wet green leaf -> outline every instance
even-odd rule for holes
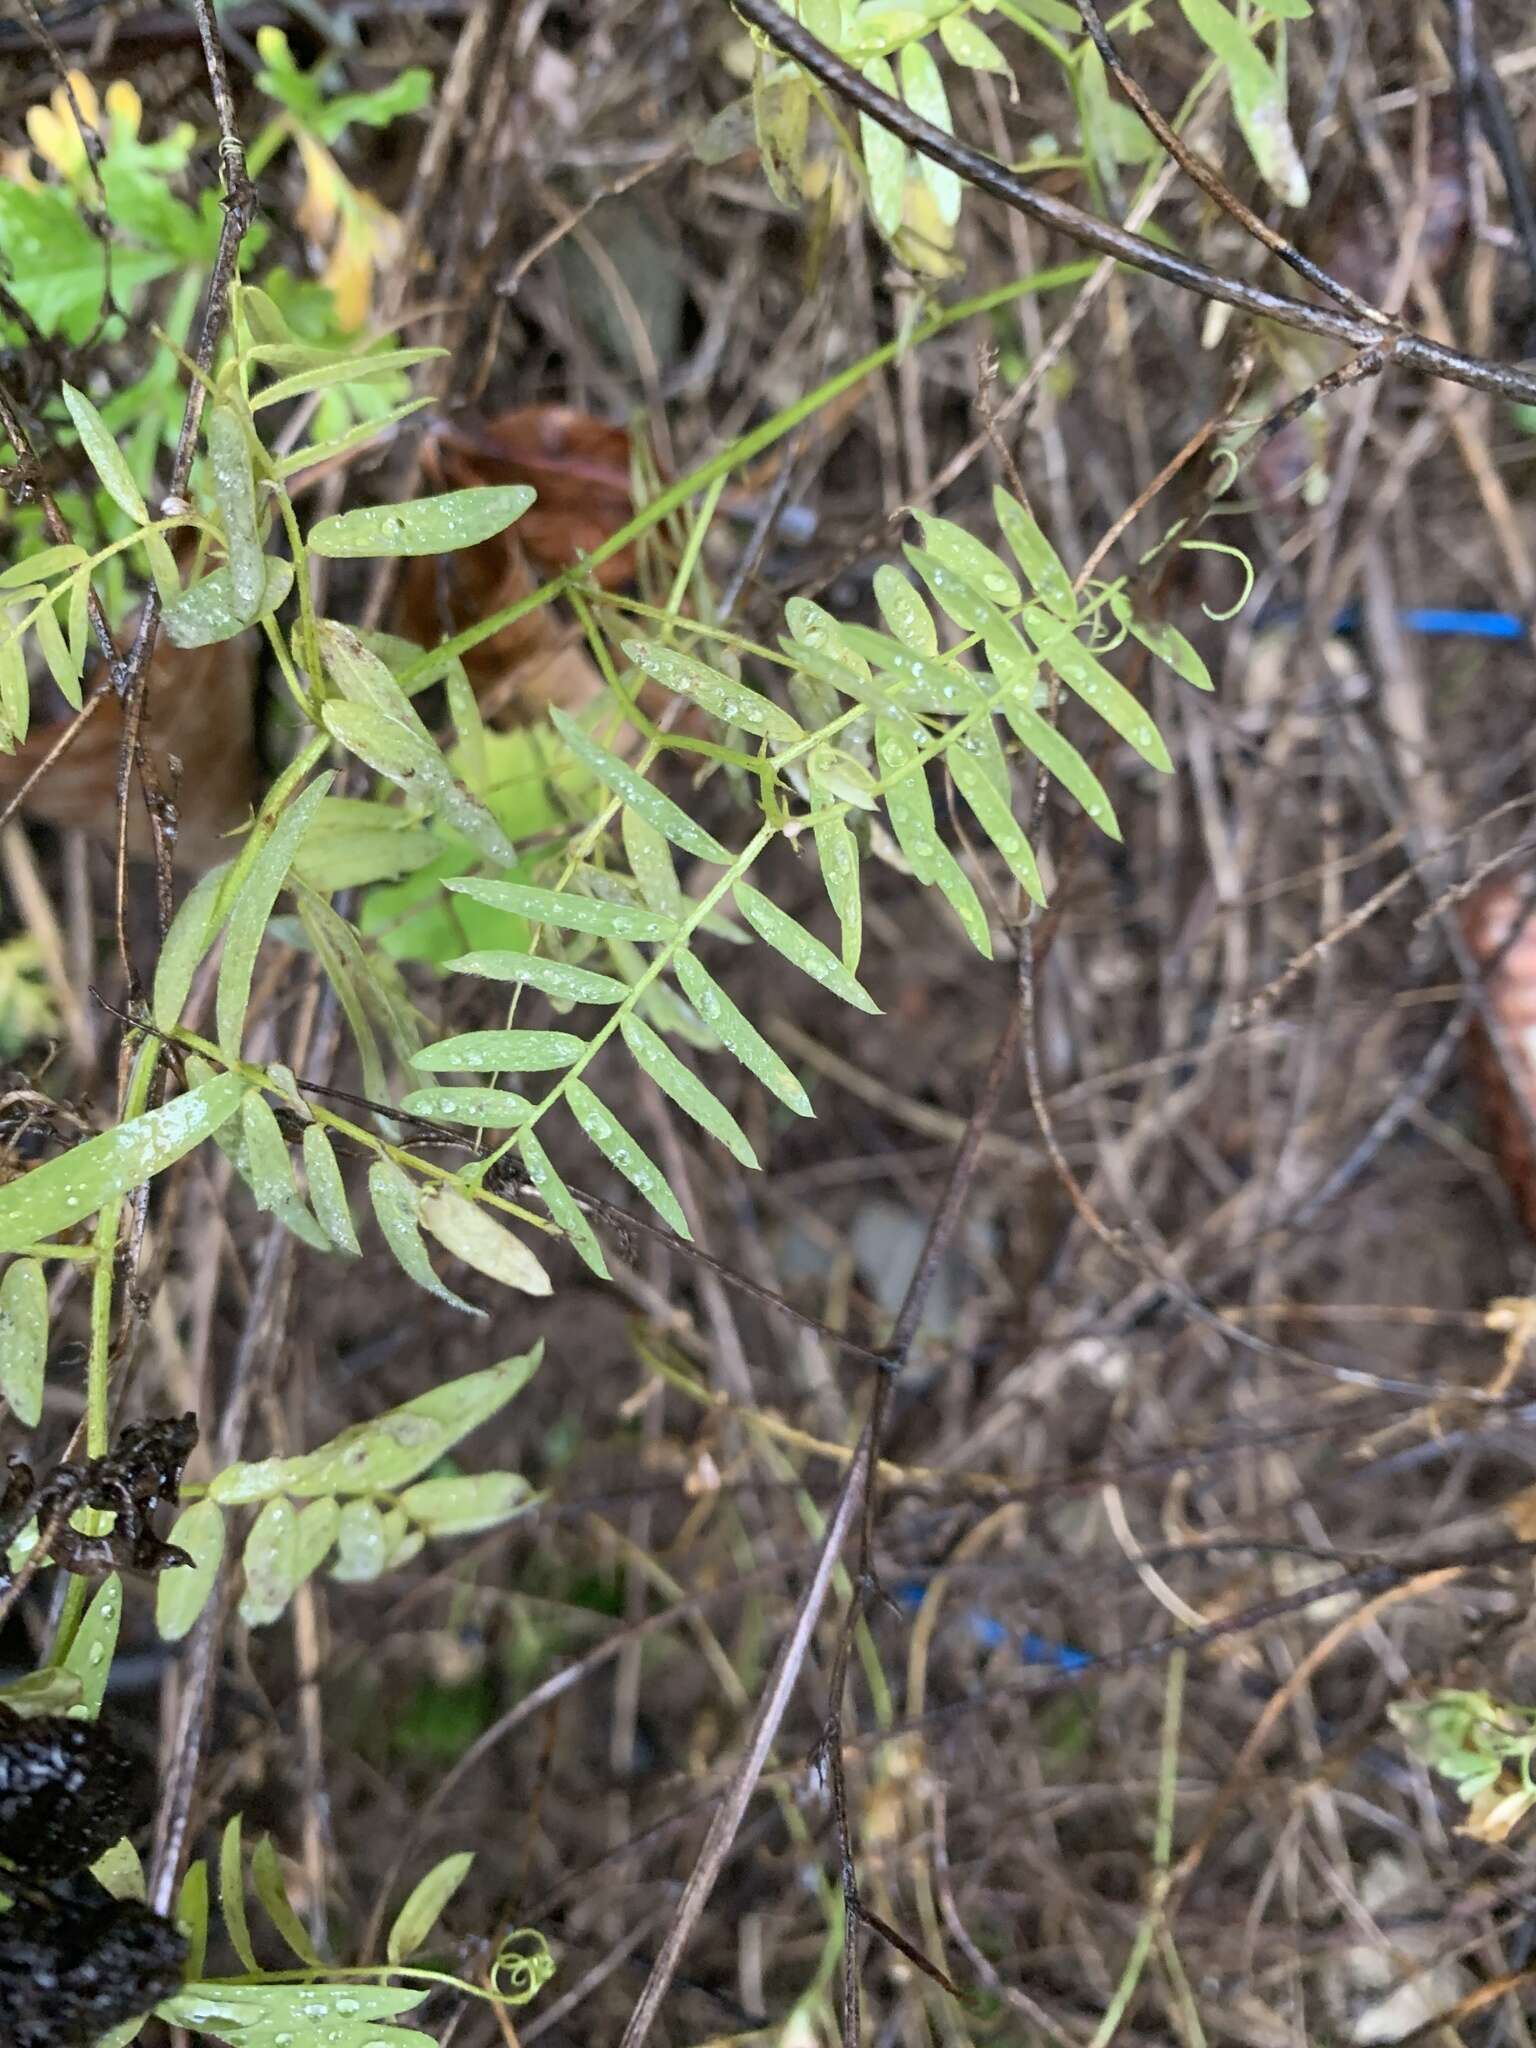
[[[1310,195],[1309,181],[1288,122],[1285,84],[1253,40],[1253,30],[1239,22],[1221,0],[1179,0],[1186,19],[1227,71],[1233,111],[1260,174],[1283,202],[1296,208],[1305,205]]]
[[[386,1568],[389,1560],[389,1546],[384,1517],[376,1504],[367,1498],[348,1501],[341,1509],[337,1526],[336,1553],[330,1565],[330,1576],[340,1583],[368,1583],[378,1579]]]
[[[939,24],[940,38],[947,52],[954,61],[969,69],[991,72],[1012,81],[1012,68],[1003,53],[969,13],[956,12],[943,17]]]
[[[34,1259],[24,1258],[13,1260],[0,1280],[0,1395],[8,1402],[18,1421],[27,1429],[34,1428],[41,1418],[49,1325],[48,1289],[42,1265]]]
[[[254,1974],[260,1972],[250,1939],[245,1908],[244,1879],[241,1851],[242,1817],[237,1812],[227,1821],[221,1837],[219,1863],[219,1886],[222,1915],[232,1946],[243,1967]]]
[[[914,113],[949,135],[954,131],[947,96],[937,64],[924,43],[916,40],[904,44],[898,59],[901,96]],[[916,157],[917,172],[929,189],[941,222],[952,228],[959,220],[963,190],[962,181],[956,172],[924,155]]]
[[[541,1498],[520,1475],[499,1472],[472,1476],[452,1476],[421,1481],[400,1494],[400,1507],[432,1537],[472,1535],[501,1525],[527,1511]]]
[[[517,1140],[517,1149],[532,1186],[544,1202],[552,1219],[565,1233],[587,1266],[601,1279],[608,1279],[608,1270],[595,1234],[571,1192],[557,1173],[533,1130],[522,1131]]]
[[[253,1850],[250,1874],[251,1886],[279,1935],[300,1961],[315,1967],[322,1967],[317,1951],[288,1899],[276,1851],[270,1837],[264,1835]]]
[[[1166,747],[1147,710],[1082,642],[1047,612],[1029,607],[1023,615],[1025,629],[1044,661],[1053,667],[1063,682],[1088,705],[1152,767],[1169,774],[1173,765]]]
[[[114,1571],[105,1577],[91,1599],[74,1637],[62,1660],[62,1668],[80,1681],[80,1701],[76,1712],[79,1717],[95,1721],[99,1714],[117,1644],[123,1609],[123,1591],[120,1576]]]
[[[728,726],[739,728],[775,742],[792,743],[804,737],[803,729],[792,715],[755,690],[731,679],[688,654],[632,639],[623,643],[623,653],[658,684],[688,698]]]
[[[608,1161],[656,1209],[679,1236],[692,1240],[686,1218],[660,1169],[614,1115],[585,1083],[575,1078],[566,1084],[566,1100],[581,1129]]]
[[[240,1056],[255,964],[278,895],[283,887],[301,841],[335,776],[328,770],[315,778],[283,811],[266,842],[253,859],[231,907],[218,980],[215,1007],[218,1044],[231,1061]]]
[[[615,977],[538,955],[492,949],[469,953],[443,963],[445,971],[465,973],[496,981],[530,986],[562,1002],[611,1005],[622,1001],[628,993],[626,985]]]
[[[675,1104],[732,1153],[745,1166],[754,1170],[760,1165],[752,1146],[731,1112],[648,1024],[631,1011],[621,1019],[621,1032],[635,1061]]]
[[[185,1156],[236,1112],[245,1086],[238,1076],[224,1073],[157,1108],[130,1119],[23,1174],[0,1189],[0,1252],[18,1250],[62,1231]]]
[[[353,1256],[360,1256],[361,1249],[352,1220],[344,1183],[331,1141],[319,1123],[309,1122],[304,1129],[302,1146],[310,1199],[316,1216],[331,1243],[339,1250]]]
[[[266,1502],[248,1534],[242,1557],[246,1585],[238,1608],[242,1619],[250,1627],[269,1625],[284,1613],[301,1578],[297,1558],[297,1514],[290,1501],[279,1496]],[[248,1468],[234,1467],[232,1473]]]
[[[876,568],[873,589],[882,616],[893,635],[906,646],[925,656],[937,656],[939,649],[937,627],[929,608],[910,582],[890,563]]]
[[[551,707],[550,718],[573,753],[626,805],[632,807],[658,832],[686,852],[719,866],[729,865],[732,855],[714,837],[632,768],[595,742],[574,718],[557,707]]]
[[[320,707],[324,727],[348,750],[433,812],[442,822],[463,835],[485,858],[503,867],[515,864],[516,850],[486,805],[460,783],[435,743],[418,729],[420,720],[399,718],[370,704],[332,701]]]
[[[253,412],[340,384],[355,384],[381,376],[391,376],[429,360],[443,358],[448,352],[440,347],[424,346],[390,351],[387,355],[360,355],[350,348],[331,360],[315,362],[265,387],[250,400]],[[285,356],[281,343],[252,350],[252,357],[269,367],[283,367]],[[311,352],[300,349],[288,353],[303,354]]]
[[[156,962],[152,1010],[153,1020],[162,1031],[175,1029],[197,968],[211,948],[222,920],[215,917],[219,895],[233,863],[223,862],[200,878],[176,911]]]
[[[922,531],[926,553],[980,593],[993,605],[1008,611],[1018,606],[1023,597],[1018,582],[998,555],[957,523],[919,511],[916,516]]]
[[[461,1034],[434,1043],[413,1055],[412,1064],[426,1072],[491,1072],[524,1073],[556,1069],[570,1064],[584,1051],[584,1041],[572,1034],[554,1031],[488,1029]]]
[[[232,639],[255,618],[269,616],[283,604],[293,586],[293,566],[286,559],[264,556],[264,586],[254,613],[248,615],[236,595],[230,569],[221,568],[200,579],[164,608],[163,620],[172,643],[184,649],[198,648]]]
[[[685,952],[675,961],[676,974],[685,995],[722,1044],[791,1110],[806,1117],[814,1114],[808,1097],[787,1064],[695,957]]]
[[[111,432],[90,400],[66,381],[62,387],[63,399],[87,455],[104,489],[131,521],[140,526],[148,524],[149,516],[145,503]]]
[[[518,1127],[532,1113],[533,1105],[527,1098],[508,1090],[491,1087],[428,1087],[411,1091],[401,1100],[400,1109],[408,1116],[463,1123],[479,1127],[506,1129]]]
[[[862,947],[862,912],[860,860],[857,838],[843,817],[833,817],[818,821],[813,831],[824,886],[840,924],[842,963],[849,972],[856,971]]]
[[[216,499],[223,524],[233,600],[242,624],[248,624],[256,617],[264,595],[266,565],[258,529],[256,491],[250,443],[244,421],[234,406],[220,402],[209,408],[206,429],[209,459]]]
[[[763,894],[742,882],[735,887],[734,900],[745,921],[770,945],[800,971],[854,1007],[874,1015],[880,1014],[879,1007],[827,946]]]
[[[908,157],[905,143],[881,124],[862,112],[859,117],[860,141],[869,182],[871,211],[878,227],[888,239],[894,237],[903,223]],[[863,77],[871,84],[894,100],[897,96],[896,76],[886,56],[880,55],[869,58],[862,66]]]
[[[502,909],[530,921],[601,936],[613,936],[645,941],[669,939],[677,928],[674,920],[632,905],[478,876],[448,877],[445,887],[494,908]]]
[[[309,531],[308,545],[312,552],[330,558],[436,555],[470,547],[495,537],[516,522],[535,500],[535,490],[523,485],[473,487],[399,505],[364,507],[322,519]]]
[[[972,942],[985,958],[992,958],[991,940],[983,909],[968,878],[938,836],[925,770],[916,763],[925,734],[907,713],[892,710],[876,719],[876,747],[880,773],[886,785],[886,806],[894,834],[917,879],[927,886],[937,886],[950,902]]]
[[[33,624],[37,639],[53,680],[71,707],[78,710],[82,705],[81,668],[71,654],[52,602],[48,600],[40,606]]]
[[[438,1278],[431,1265],[419,1228],[420,1191],[402,1170],[387,1160],[378,1160],[369,1170],[368,1185],[375,1212],[388,1246],[405,1272],[424,1289],[449,1305],[475,1317],[483,1317],[484,1311],[461,1299]]]
[[[171,1567],[161,1572],[156,1583],[156,1626],[163,1640],[177,1643],[188,1634],[203,1611],[217,1583],[225,1546],[225,1519],[218,1504],[205,1498],[186,1506],[177,1517],[169,1533],[169,1541],[187,1551],[193,1561],[190,1566]]]
[[[1075,622],[1078,616],[1078,601],[1065,567],[1030,511],[1001,487],[995,487],[993,498],[995,513],[1004,536],[1030,586],[1051,611],[1064,620]]]
[[[386,1942],[386,1957],[389,1962],[398,1963],[408,1958],[424,1945],[441,1915],[466,1878],[474,1861],[473,1852],[462,1852],[445,1858],[430,1870],[415,1886],[390,1927]]]
[[[547,1296],[551,1291],[550,1280],[532,1251],[488,1209],[446,1185],[440,1185],[424,1195],[420,1207],[421,1223],[451,1252],[479,1272],[502,1285],[530,1295]]]
[[[946,752],[945,759],[956,784],[986,834],[1028,896],[1041,905],[1047,901],[1035,859],[1026,836],[1014,816],[1007,766],[993,726],[989,723],[976,728]]]

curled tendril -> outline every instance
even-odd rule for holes
[[[1253,590],[1256,578],[1254,567],[1248,556],[1237,546],[1216,541],[1190,539],[1180,544],[1189,551],[1207,551],[1233,558],[1241,565],[1245,579],[1241,593],[1231,607],[1217,611],[1208,605],[1201,605],[1205,615],[1215,622],[1224,622],[1234,617],[1246,604]]]
[[[525,1927],[510,1930],[501,1943],[489,1974],[490,1987],[496,1996],[508,2005],[521,2005],[530,2001],[554,1975],[556,1965],[545,1936],[537,1930]]]

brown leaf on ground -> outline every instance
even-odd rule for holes
[[[150,665],[147,733],[149,752],[163,793],[174,800],[178,809],[177,865],[193,871],[211,866],[234,850],[223,836],[247,822],[256,790],[253,717],[254,647],[249,634],[219,645],[184,651],[161,639]],[[82,830],[101,843],[115,847],[117,832],[116,778],[123,727],[123,707],[113,698],[92,714],[79,738],[27,795],[22,814],[58,827]],[[34,727],[21,749],[0,757],[0,800],[21,785],[72,722],[72,717]],[[128,846],[135,858],[150,858],[154,849],[143,802],[135,786],[130,800]]]

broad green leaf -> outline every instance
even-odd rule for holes
[[[520,1475],[499,1472],[473,1476],[450,1476],[422,1481],[404,1490],[398,1498],[404,1511],[433,1537],[463,1536],[499,1526],[528,1510],[541,1498]]]
[[[474,1860],[473,1852],[462,1852],[445,1858],[424,1876],[413,1889],[390,1927],[386,1942],[386,1957],[390,1963],[399,1963],[412,1955],[423,1946],[446,1907],[467,1876]]]
[[[378,1506],[370,1499],[354,1499],[341,1508],[337,1527],[336,1554],[330,1565],[329,1576],[340,1583],[368,1583],[378,1579],[388,1565],[389,1547],[384,1518]]]
[[[984,912],[967,877],[938,835],[925,771],[917,762],[924,735],[921,727],[905,713],[893,710],[876,718],[876,756],[886,788],[887,810],[896,839],[920,883],[938,887],[950,902],[972,942],[985,958],[992,958],[991,940]]]
[[[304,1128],[302,1147],[310,1200],[315,1214],[331,1243],[339,1250],[353,1256],[360,1256],[361,1250],[352,1219],[341,1172],[329,1137],[320,1124],[311,1121]]]
[[[281,1496],[267,1500],[248,1534],[243,1553],[245,1588],[239,1606],[240,1618],[250,1627],[267,1626],[284,1613],[301,1579],[297,1561],[297,1514],[291,1502]],[[234,1467],[231,1473],[248,1468]]]
[[[251,1862],[251,1886],[279,1935],[300,1961],[315,1967],[322,1967],[317,1951],[288,1899],[276,1851],[270,1836],[263,1836],[254,1849]]]
[[[571,1192],[557,1173],[533,1131],[529,1129],[520,1133],[516,1142],[518,1152],[533,1188],[548,1208],[551,1218],[565,1233],[587,1266],[601,1279],[608,1279],[608,1270],[595,1234]]]
[[[364,507],[320,520],[308,533],[310,551],[328,558],[366,558],[386,556],[438,555],[472,546],[493,538],[517,521],[535,500],[536,492],[526,485],[473,487],[399,505]]]
[[[862,947],[862,910],[860,860],[857,837],[842,816],[821,819],[812,827],[824,886],[840,923],[843,966],[851,973],[857,969]]]
[[[49,1322],[48,1290],[43,1268],[37,1260],[24,1258],[11,1262],[0,1281],[0,1392],[22,1425],[30,1430],[40,1421],[42,1409]]]
[[[979,726],[946,751],[944,759],[960,791],[986,833],[1027,895],[1042,906],[1046,898],[1033,852],[1014,815],[1007,767],[993,726],[989,723]]]
[[[62,395],[83,447],[104,489],[131,521],[140,526],[148,523],[149,515],[143,498],[113,435],[90,400],[70,383],[64,382]]]
[[[153,993],[152,1013],[155,1024],[164,1031],[175,1029],[197,968],[212,946],[222,919],[216,919],[219,894],[233,864],[225,861],[200,878],[175,913],[157,959]]]
[[[245,1085],[238,1075],[223,1074],[34,1168],[0,1188],[0,1252],[15,1251],[53,1236],[175,1163],[220,1127],[238,1108]]]
[[[556,1031],[512,1030],[479,1030],[450,1037],[428,1046],[414,1055],[411,1064],[426,1072],[493,1072],[524,1073],[556,1069],[570,1064],[584,1052],[584,1041],[574,1035]]]
[[[1234,115],[1261,175],[1284,204],[1295,207],[1305,206],[1310,195],[1308,178],[1288,124],[1285,84],[1255,43],[1252,29],[1239,22],[1221,0],[1179,0],[1185,17],[1227,71]]]
[[[473,952],[444,962],[445,971],[469,974],[492,980],[530,986],[560,1001],[609,1005],[621,1002],[629,992],[625,984],[615,977],[537,955],[492,949]]]
[[[440,1185],[424,1195],[420,1207],[421,1223],[452,1253],[487,1277],[515,1290],[537,1296],[551,1293],[551,1281],[531,1250],[481,1204],[469,1199],[450,1186]]]
[[[79,710],[82,704],[81,671],[68,646],[51,599],[42,603],[36,614],[34,627],[40,648],[53,679],[60,691],[72,708]]]
[[[185,1967],[186,1975],[193,1979],[200,1977],[205,1966],[210,1908],[210,1877],[207,1859],[200,1856],[187,1867],[178,1892],[174,1918],[189,1946]]]
[[[250,623],[252,617],[265,617],[275,612],[287,598],[295,576],[289,560],[264,555],[264,587],[254,614],[247,615],[236,595],[230,569],[221,568],[200,579],[164,608],[163,618],[168,635],[177,646],[188,650],[232,639]]]
[[[266,566],[258,529],[255,481],[250,444],[243,418],[233,405],[220,402],[210,407],[206,429],[209,460],[215,496],[223,523],[233,599],[242,623],[250,623],[256,616],[264,595]]]
[[[869,183],[871,211],[878,227],[888,239],[894,237],[903,224],[908,158],[905,144],[881,124],[862,112],[859,117],[860,141]],[[886,56],[876,55],[862,65],[864,79],[894,100],[898,95],[895,74]]]
[[[668,920],[680,918],[685,907],[670,847],[662,833],[632,806],[625,806],[621,819],[621,837],[631,872],[646,902]]]
[[[880,1014],[879,1007],[827,946],[759,891],[744,883],[737,883],[733,898],[744,919],[764,940],[802,972],[856,1008],[874,1015]]]
[[[320,708],[324,726],[345,748],[431,810],[442,822],[461,834],[487,859],[503,867],[515,864],[517,852],[487,807],[459,782],[437,747],[413,725],[365,703],[329,702]]]
[[[250,399],[253,412],[343,383],[353,384],[381,376],[392,375],[448,353],[440,347],[424,346],[390,351],[389,355],[361,356],[349,349],[331,360],[316,362],[266,387]],[[267,367],[281,367],[284,360],[281,343],[251,350],[251,356]],[[309,353],[299,348],[292,353]]]
[[[937,656],[939,649],[937,628],[929,608],[907,579],[893,565],[886,563],[875,569],[874,594],[882,616],[893,635],[907,647],[925,656]]]
[[[241,1850],[241,1816],[237,1812],[227,1821],[221,1837],[219,1864],[219,1886],[222,1917],[232,1946],[243,1967],[254,1974],[260,1971],[250,1939],[245,1908],[244,1877]]]
[[[255,1503],[285,1492],[300,1498],[393,1492],[409,1484],[448,1453],[465,1435],[495,1414],[528,1383],[541,1362],[542,1345],[490,1368],[436,1385],[414,1399],[371,1420],[356,1424],[310,1452],[238,1465],[216,1475],[209,1488],[210,1497],[227,1506]]]
[[[61,1663],[64,1670],[78,1679],[81,1688],[79,1706],[74,1711],[76,1717],[94,1721],[99,1714],[119,1634],[123,1607],[123,1588],[117,1572],[108,1573],[92,1597]]]
[[[1111,598],[1111,607],[1117,620],[1158,659],[1183,680],[1202,691],[1212,691],[1215,685],[1206,664],[1197,650],[1179,629],[1167,623],[1138,617],[1127,600],[1122,595]]]
[[[328,770],[315,778],[283,811],[266,842],[251,863],[231,908],[218,979],[215,1008],[218,1044],[226,1057],[234,1061],[240,1055],[255,963],[276,899],[286,880],[304,834],[335,778]]]
[[[531,923],[541,923],[601,936],[614,936],[643,941],[658,941],[670,938],[677,928],[674,920],[629,904],[598,900],[568,892],[532,887],[485,877],[459,876],[446,879],[447,889],[527,919]]]
[[[224,1552],[226,1532],[223,1512],[213,1500],[205,1498],[184,1507],[172,1526],[167,1540],[185,1550],[193,1560],[192,1565],[172,1567],[161,1572],[156,1582],[156,1627],[164,1641],[179,1642],[191,1631],[216,1587]]]
[[[1173,764],[1163,741],[1145,708],[1088,648],[1048,613],[1028,607],[1023,615],[1024,627],[1045,661],[1054,668],[1060,679],[1156,770],[1171,774]]]
[[[957,12],[944,16],[939,23],[940,38],[949,56],[965,68],[990,72],[1012,81],[1013,73],[1007,58],[970,14]]]
[[[803,729],[792,715],[758,692],[723,675],[689,654],[639,641],[625,641],[622,652],[658,684],[688,698],[722,722],[776,742],[792,743],[804,737]]]
[[[297,1552],[297,1570],[301,1583],[313,1575],[324,1561],[335,1541],[340,1522],[341,1506],[333,1497],[323,1497],[313,1501],[298,1513]]]
[[[508,1090],[491,1087],[428,1087],[412,1091],[403,1098],[400,1107],[407,1116],[464,1123],[488,1128],[505,1129],[518,1127],[532,1114],[533,1104],[525,1097]]]
[[[582,1130],[613,1167],[656,1209],[679,1236],[691,1241],[691,1233],[684,1214],[662,1172],[620,1122],[585,1083],[574,1078],[567,1083],[565,1091],[568,1104]]]
[[[675,972],[686,996],[721,1043],[791,1110],[806,1117],[814,1114],[808,1097],[787,1064],[691,953],[682,953],[675,962]]]
[[[649,1025],[632,1012],[621,1018],[621,1032],[635,1061],[675,1104],[732,1153],[745,1166],[755,1170],[760,1164],[749,1140],[730,1111]]]
[[[77,567],[87,559],[85,550],[75,543],[61,543],[44,547],[29,554],[0,572],[0,591],[7,591],[45,582]]]
[[[573,753],[626,805],[632,807],[656,830],[684,851],[719,866],[729,865],[732,855],[673,801],[644,780],[642,775],[592,740],[577,721],[558,707],[551,707],[550,718]]]
[[[904,44],[898,58],[901,96],[913,112],[947,134],[954,132],[947,96],[937,64],[924,43],[916,40]],[[931,194],[941,221],[951,229],[960,218],[963,184],[956,172],[922,154],[916,160],[918,172]]]
[[[1028,583],[1046,606],[1064,620],[1075,623],[1079,609],[1071,578],[1030,511],[1000,486],[994,489],[993,502],[1000,528]]]
[[[486,1312],[461,1299],[440,1280],[433,1269],[420,1232],[418,1214],[420,1191],[402,1170],[388,1160],[379,1160],[369,1169],[368,1186],[375,1213],[388,1246],[403,1270],[424,1290],[469,1315],[482,1318]]]
[[[427,1987],[384,1988],[344,1976],[339,1982],[309,1981],[288,1984],[204,1982],[184,1984],[179,1992],[156,2009],[164,2021],[231,2044],[233,2048],[334,2048],[434,2048],[433,2038],[421,2031],[380,2024],[420,2003]],[[255,1857],[251,1881],[256,1882]]]
[[[1018,582],[998,555],[962,527],[952,521],[919,511],[915,515],[921,528],[926,552],[987,598],[994,605],[1007,610],[1017,607],[1023,598]]]

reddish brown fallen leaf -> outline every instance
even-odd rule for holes
[[[1525,1113],[1536,1111],[1536,913],[1535,876],[1493,879],[1475,892],[1461,909],[1463,929],[1474,956],[1486,969],[1485,989],[1510,1057],[1508,1072],[1481,1023],[1475,1023],[1469,1037],[1469,1067],[1483,1103],[1493,1152],[1527,1232],[1536,1240],[1536,1158]]]
[[[248,821],[255,792],[255,755],[252,706],[254,648],[250,636],[194,651],[179,649],[162,639],[151,662],[147,734],[149,750],[163,793],[175,799],[180,817],[175,853],[178,866],[197,871],[228,857],[234,848],[223,836]],[[22,813],[59,827],[79,829],[115,848],[117,831],[116,778],[124,712],[115,698],[101,704],[71,748],[49,769],[23,802]],[[33,727],[24,746],[0,758],[0,800],[18,788],[72,722],[71,718]],[[128,843],[133,856],[147,859],[154,850],[143,803],[136,786],[130,804]]]

